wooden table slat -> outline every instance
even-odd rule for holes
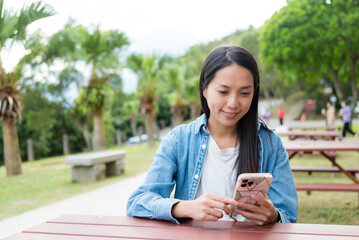
[[[160,228],[143,227],[139,228],[135,227],[117,226],[92,225],[49,223],[44,223],[23,232],[22,234],[31,233],[29,234],[39,233],[57,235],[64,235],[92,237],[107,238],[117,238],[140,239],[159,239],[163,240],[172,239],[185,239],[187,240],[210,239],[216,240],[221,239],[256,239],[260,240],[269,239],[275,239],[279,240],[290,239],[347,239],[351,239],[354,237],[350,236],[311,234],[305,234],[279,233],[264,231],[246,231],[244,230],[232,231],[221,229],[214,230],[195,228]]]
[[[257,226],[256,224],[248,222],[233,222],[229,221],[207,222],[202,222],[190,220],[183,222],[179,225],[163,221],[155,221],[146,219],[114,216],[93,216],[73,215],[64,215],[49,221],[52,223],[69,223],[88,224],[114,225],[140,227],[165,228],[172,229],[181,228],[179,229],[188,228],[196,228],[220,230],[243,231],[267,232],[269,231],[277,233],[304,234],[327,234],[340,235],[355,236],[359,237],[358,226],[338,225],[334,225],[315,224],[313,229],[313,224],[286,224],[286,223],[262,226]]]

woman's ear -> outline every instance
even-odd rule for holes
[[[203,91],[203,95],[207,100],[207,90],[205,88]]]

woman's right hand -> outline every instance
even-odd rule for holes
[[[172,209],[172,216],[175,218],[190,218],[201,221],[218,221],[218,219],[223,218],[223,213],[219,210],[223,210],[226,214],[230,214],[230,210],[227,205],[236,203],[236,201],[230,198],[213,194],[207,193],[194,200],[185,201],[181,201],[175,204]]]

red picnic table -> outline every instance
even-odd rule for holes
[[[296,130],[305,131],[316,131],[321,130],[330,131],[334,131],[336,128],[332,126],[314,126],[310,127],[302,126],[289,126],[288,129],[290,131]],[[340,131],[340,127],[337,127],[338,131]]]
[[[222,239],[233,239],[242,240],[246,239],[266,240],[271,239],[282,240],[286,239],[297,240],[309,239],[322,240],[341,239],[346,240],[359,238],[359,226],[337,225],[313,224],[303,224],[275,223],[263,226],[258,226],[250,222],[235,222],[231,221],[203,222],[188,219],[183,221],[179,225],[161,221],[119,216],[102,216],[80,215],[64,215],[31,228],[5,239],[8,240],[28,240],[32,239],[43,240],[104,240],[127,239],[183,239],[190,240],[213,239],[217,240]]]
[[[359,141],[283,141],[284,146],[289,155],[289,159],[293,158],[297,154],[300,152],[310,152],[317,151],[327,159],[331,161],[332,165],[335,166],[352,180],[356,183],[359,183],[359,180],[350,173],[339,164],[335,160],[336,156],[332,156],[327,152],[336,151],[359,151]]]
[[[340,132],[336,131],[278,131],[278,134],[281,136],[288,136],[289,141],[290,140],[294,140],[300,138],[308,139],[313,140],[334,140],[339,139],[340,141],[342,137]]]

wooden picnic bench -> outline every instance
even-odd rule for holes
[[[338,168],[346,175],[355,183],[359,183],[359,180],[350,173],[334,160],[337,158],[332,156],[327,152],[336,151],[355,151],[359,152],[359,141],[283,141],[284,146],[289,155],[289,159],[293,158],[297,154],[300,152],[310,152],[317,151],[332,163],[332,165]]]
[[[320,126],[316,127],[312,126],[314,127],[298,126],[289,126],[288,129],[290,131],[300,130],[301,131],[316,131],[321,130],[328,131],[332,131],[336,130],[336,128],[332,126]],[[341,128],[339,127],[337,129],[339,132]]]
[[[106,178],[106,176],[117,175],[124,173],[125,169],[125,158],[124,160],[126,154],[124,150],[106,150],[108,151],[103,151],[67,156],[66,159],[66,163],[72,165],[71,173],[72,181],[77,182],[84,182],[95,181]]]
[[[330,167],[322,167],[304,166],[291,166],[292,172],[308,172],[308,173],[310,176],[312,172],[323,172],[338,173],[342,171],[337,167],[334,166]],[[359,179],[359,168],[345,168],[343,169]]]
[[[316,140],[333,140],[333,141],[337,139],[340,140],[342,139],[342,136],[340,132],[334,131],[278,131],[278,134],[281,136],[287,136],[289,140],[301,139]]]
[[[358,194],[358,209],[359,207],[359,184],[347,184],[327,183],[296,183],[296,187],[297,191],[306,191],[308,196],[309,194],[310,196],[311,191],[326,191],[345,192],[357,192]]]

